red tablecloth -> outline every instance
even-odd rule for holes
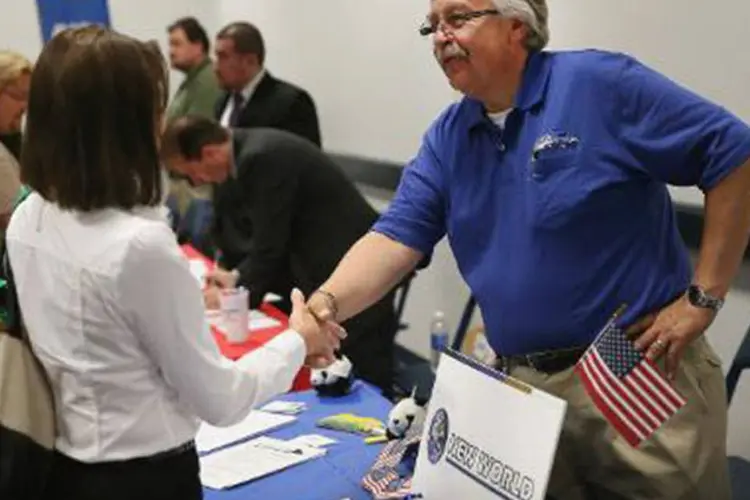
[[[259,310],[271,317],[281,322],[280,326],[251,331],[247,341],[242,343],[231,343],[227,341],[225,336],[217,327],[211,326],[213,335],[222,354],[228,358],[234,360],[261,346],[288,328],[288,317],[281,311],[269,303],[262,303]],[[298,391],[311,389],[309,368],[303,367],[298,374],[293,384],[292,391]],[[183,245],[182,250],[189,259],[202,259],[209,270],[215,263],[189,245]]]

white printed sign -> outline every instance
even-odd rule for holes
[[[428,500],[467,498],[474,500],[496,499],[529,500],[543,500],[557,447],[567,404],[562,400],[488,368],[460,354],[449,351],[441,356],[418,455],[412,491]]]

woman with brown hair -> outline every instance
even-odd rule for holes
[[[55,401],[58,432],[55,462],[47,496],[56,500],[122,499],[185,500],[202,498],[194,439],[200,419],[217,426],[230,425],[244,418],[253,406],[287,390],[306,359],[331,359],[339,339],[323,332],[305,307],[300,293],[292,294],[295,305],[288,331],[235,363],[221,357],[206,325],[201,292],[164,218],[158,141],[167,93],[167,74],[161,54],[154,46],[102,28],[90,27],[61,32],[45,46],[32,76],[26,133],[21,160],[21,179],[35,191],[14,211],[7,233],[7,245],[23,317],[33,349],[48,376]]]

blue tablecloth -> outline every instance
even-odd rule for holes
[[[278,398],[287,401],[302,401],[307,403],[308,409],[299,415],[296,422],[268,434],[268,436],[281,439],[288,439],[307,434],[319,434],[334,438],[338,442],[329,446],[326,455],[262,479],[227,490],[220,491],[204,489],[205,500],[248,500],[252,499],[297,500],[364,500],[372,498],[361,486],[361,479],[374,461],[383,445],[366,445],[361,436],[318,428],[314,424],[321,418],[340,413],[352,413],[362,416],[379,418],[384,421],[392,405],[376,389],[362,382],[357,382],[353,393],[341,398],[319,398],[314,391],[292,393]]]

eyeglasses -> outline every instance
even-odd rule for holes
[[[443,19],[437,22],[426,20],[419,29],[419,34],[426,37],[433,35],[441,29],[447,29],[452,32],[461,28],[469,22],[479,18],[491,15],[498,15],[499,11],[495,9],[480,10],[450,14]]]

